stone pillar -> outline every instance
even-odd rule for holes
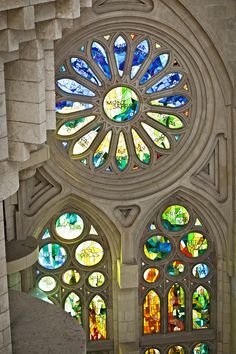
[[[8,354],[12,353],[11,340],[10,324],[9,307],[8,294],[7,273],[6,263],[5,242],[4,227],[3,208],[3,204],[4,203],[0,202],[0,354]]]

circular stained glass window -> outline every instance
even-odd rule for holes
[[[207,277],[208,273],[209,273],[209,269],[208,265],[203,263],[198,263],[200,264],[197,264],[193,267],[192,272],[193,276],[198,279],[202,279],[206,277]]]
[[[47,269],[51,270],[59,268],[66,262],[67,256],[65,249],[60,245],[56,243],[50,243],[45,245],[40,249],[39,254],[38,261],[40,265]]]
[[[180,231],[184,226],[188,224],[189,220],[189,214],[186,208],[180,205],[170,205],[162,214],[162,223],[165,228],[170,231]]]
[[[193,354],[209,354],[209,345],[206,343],[199,343],[195,345],[192,351]]]
[[[146,354],[160,354],[160,351],[158,349],[154,348],[150,348],[146,350],[145,353]]]
[[[100,272],[93,272],[88,278],[88,282],[90,286],[95,287],[99,287],[103,285],[105,281],[105,279],[104,275]]]
[[[167,238],[163,236],[152,236],[145,242],[144,247],[144,252],[145,256],[151,260],[155,261],[157,260],[161,260],[167,256],[172,250],[172,246],[168,238]]]
[[[188,76],[189,72],[177,57],[171,53],[171,49],[153,36],[148,36],[143,33],[116,33],[107,34],[84,42],[77,48],[73,47],[73,54],[68,53],[58,67],[56,79],[57,103],[56,101],[57,125],[56,138],[72,160],[76,160],[85,168],[111,175],[131,171],[140,171],[149,166],[158,164],[160,160],[171,154],[182,140],[191,121],[191,93]]]
[[[169,275],[174,276],[178,276],[182,274],[185,270],[185,266],[183,262],[175,260],[171,262],[168,266],[167,270],[169,274]]]
[[[160,277],[160,272],[157,268],[151,267],[153,268],[149,268],[144,271],[143,276],[144,280],[149,283],[153,283],[157,281]]]
[[[183,237],[180,242],[180,249],[182,253],[188,257],[192,257],[194,258],[198,257],[202,255],[207,251],[208,247],[208,242],[206,238],[205,238],[203,234],[196,232],[191,232]]]
[[[172,347],[168,350],[168,354],[184,354],[185,352],[182,346],[176,345],[178,346],[174,346]]]
[[[42,277],[38,283],[38,286],[42,291],[49,292],[56,288],[56,282],[54,278],[50,276],[45,276],[43,277]]]
[[[66,213],[62,215],[56,220],[56,231],[58,235],[62,238],[66,240],[72,240],[80,236],[83,231],[84,227],[84,223],[82,219],[78,214],[72,213]]]
[[[87,240],[89,241],[85,241],[79,245],[76,249],[75,254],[76,259],[81,265],[88,266],[93,266],[97,264],[102,260],[104,253],[104,251],[101,245],[97,242],[93,240]]]
[[[78,283],[80,279],[80,275],[78,271],[74,269],[69,269],[71,270],[67,270],[64,274],[63,272],[62,279],[65,284],[71,285],[74,285]]]

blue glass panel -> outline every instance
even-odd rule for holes
[[[67,256],[65,249],[59,244],[54,243],[50,243],[45,245],[40,249],[38,260],[39,264],[45,268],[50,270],[51,269],[56,269],[60,267],[66,262]]]
[[[118,70],[120,76],[122,76],[124,71],[125,62],[127,53],[127,44],[125,40],[122,36],[119,36],[116,40],[114,44],[114,53]]]
[[[93,105],[88,103],[82,103],[74,101],[64,100],[56,103],[56,112],[63,114],[72,113],[84,110],[89,109],[93,107]]]
[[[61,72],[66,72],[66,67],[63,65],[62,65],[59,70]]]
[[[163,78],[147,90],[147,93],[151,93],[158,92],[163,90],[172,88],[176,86],[180,81],[182,78],[182,74],[176,73],[170,73]]]
[[[193,267],[192,272],[193,276],[196,278],[200,279],[204,278],[208,275],[209,271],[209,269],[208,265],[203,263],[198,263],[200,264],[197,264]]]
[[[79,95],[88,96],[95,96],[95,93],[93,92],[89,89],[75,81],[75,80],[64,78],[65,79],[60,79],[56,81],[57,86],[63,91],[67,93]]]
[[[96,75],[94,73],[88,64],[82,59],[73,57],[72,59],[71,57],[71,63],[74,70],[80,75],[85,78],[89,80],[93,83],[100,86],[102,85],[100,81]]]
[[[111,73],[109,64],[107,54],[105,50],[99,43],[95,42],[93,42],[91,48],[92,57],[97,64],[108,78],[109,79],[111,79]]]
[[[147,71],[144,75],[140,81],[140,84],[143,84],[150,79],[156,75],[161,71],[162,71],[167,64],[169,58],[169,54],[164,53],[159,55],[153,60]]]
[[[145,60],[149,52],[149,42],[146,40],[144,40],[136,47],[132,64],[131,75],[131,79],[133,79],[139,70],[141,66]]]
[[[173,95],[175,96],[170,96],[164,97],[151,101],[151,105],[162,106],[166,107],[177,108],[182,106],[186,104],[189,100],[189,99],[184,96],[178,95]]]

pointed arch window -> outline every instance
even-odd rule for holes
[[[141,242],[140,252],[140,289],[142,301],[142,353],[178,354],[197,353],[201,354],[210,353],[210,348],[214,348],[214,341],[212,341],[212,331],[215,325],[214,320],[214,308],[210,301],[215,290],[215,275],[214,271],[215,267],[214,247],[210,233],[201,215],[189,203],[177,198],[170,204],[163,205],[150,221],[146,228],[144,236]],[[199,338],[205,341],[199,343]],[[154,300],[158,297],[158,302]],[[157,325],[158,318],[158,330]]]

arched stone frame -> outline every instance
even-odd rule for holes
[[[88,347],[86,348],[91,352],[97,350],[107,351],[107,353],[113,353],[114,345],[116,349],[117,327],[116,328],[117,317],[117,290],[116,262],[119,257],[119,240],[120,236],[118,231],[109,219],[97,208],[89,202],[75,195],[69,195],[68,197],[62,198],[58,196],[53,199],[58,199],[57,203],[54,201],[43,207],[34,215],[35,223],[31,224],[27,232],[32,233],[35,238],[38,238],[47,227],[49,223],[53,223],[60,214],[71,211],[83,215],[88,218],[98,231],[98,236],[100,231],[106,241],[107,245],[103,244],[105,253],[109,247],[110,259],[111,260],[110,269],[111,274],[109,275],[108,284],[111,282],[112,286],[108,285],[108,291],[106,295],[99,293],[99,287],[88,295],[86,302],[82,302],[83,311],[88,311],[88,307],[93,297],[97,294],[103,298],[106,304],[107,310],[107,333],[108,337],[106,341],[89,341],[88,322],[88,314],[84,323],[87,334]],[[53,297],[53,302],[58,305],[63,305],[66,298],[71,290],[67,290],[67,292],[63,295],[61,304]],[[78,289],[75,293],[81,297],[81,291]],[[80,239],[79,243],[83,242],[87,237]],[[50,239],[46,239],[44,244],[48,243]],[[95,239],[98,240],[99,236]],[[108,262],[109,258],[105,261]],[[67,270],[68,266],[64,269]]]
[[[167,195],[163,195],[155,204],[153,201],[145,217],[143,223],[139,225],[134,243],[134,250],[137,258],[141,251],[139,247],[144,234],[144,228],[152,221],[152,217],[160,210],[163,210],[163,206],[171,205],[177,202],[183,205],[192,205],[202,221],[206,226],[211,235],[211,242],[214,243],[217,261],[215,278],[216,286],[216,298],[211,299],[212,306],[215,306],[216,312],[213,316],[213,322],[217,320],[217,326],[214,333],[210,334],[210,338],[215,341],[215,346],[206,341],[210,346],[210,350],[216,350],[221,353],[222,347],[224,352],[224,337],[228,337],[227,329],[225,331],[225,325],[229,327],[229,313],[230,295],[229,290],[231,270],[229,250],[227,248],[229,241],[227,238],[227,222],[211,203],[210,204],[196,193],[191,192],[185,188],[181,188],[171,192]],[[146,340],[140,340],[141,354],[148,348],[155,347],[162,349],[165,354],[169,345],[162,344],[162,340],[160,335],[159,341],[160,345],[157,345],[157,338],[154,334],[152,342],[151,336]],[[141,336],[143,316],[142,302],[140,299],[139,304],[139,332]],[[204,341],[204,337],[200,336],[205,334],[200,330],[190,339],[196,342]],[[176,335],[176,344],[184,344],[184,332],[170,335]],[[181,279],[177,282],[184,285]],[[208,289],[207,283],[202,285]],[[189,308],[191,312],[191,304]],[[176,282],[173,279],[172,283]]]

